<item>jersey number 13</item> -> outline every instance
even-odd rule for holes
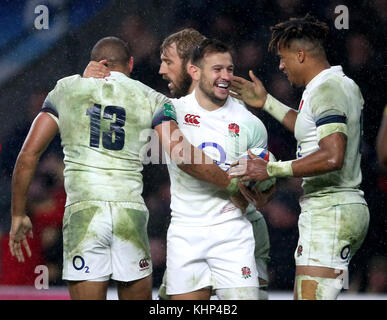
[[[109,130],[102,132],[102,145],[105,149],[112,150],[119,150],[123,149],[125,140],[125,132],[123,128],[125,124],[126,116],[126,112],[124,108],[115,106],[106,106],[103,111],[103,119],[112,120],[115,118],[115,121],[110,124]],[[90,147],[100,148],[101,124],[101,118],[102,108],[100,104],[95,104],[86,110],[86,115],[90,117]]]

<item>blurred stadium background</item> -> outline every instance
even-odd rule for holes
[[[62,173],[63,165],[59,136],[51,145],[41,160],[30,192],[28,212],[34,223],[34,238],[31,242],[33,257],[23,264],[18,264],[8,253],[8,235],[10,224],[10,183],[14,163],[33,119],[37,114],[46,95],[60,78],[74,74],[82,74],[88,62],[91,48],[102,37],[112,35],[120,37],[129,43],[135,62],[132,77],[168,95],[167,84],[159,75],[159,47],[164,37],[185,27],[194,27],[207,36],[218,38],[231,44],[235,50],[236,74],[246,77],[250,68],[262,79],[268,91],[287,104],[297,107],[302,91],[292,89],[287,80],[278,70],[278,58],[266,52],[270,36],[269,26],[293,16],[302,16],[309,12],[330,25],[331,33],[328,43],[328,56],[332,65],[341,64],[345,72],[360,85],[365,101],[364,138],[362,150],[363,189],[370,208],[371,216],[370,228],[364,244],[352,261],[350,267],[349,288],[340,299],[387,299],[387,174],[378,168],[375,151],[375,140],[386,101],[386,66],[387,0],[338,1],[276,0],[213,1],[205,0],[129,0],[125,1],[101,0],[2,0],[0,4],[0,173],[0,299],[68,299],[65,283],[61,279],[62,248],[61,233],[61,221],[65,196]],[[297,241],[298,198],[301,194],[300,181],[283,179],[278,182],[276,197],[262,210],[268,225],[271,243],[271,252],[269,298],[274,299],[291,299],[294,271],[293,254]],[[150,211],[149,230],[154,268],[154,287],[158,289],[165,266],[165,241],[169,218],[169,177],[164,165],[147,165],[144,169],[144,197]],[[287,160],[294,158],[295,139],[269,116],[259,111],[251,110],[266,123],[269,134],[269,148],[278,159]],[[36,290],[33,283],[38,275],[34,272],[36,265],[46,265],[49,271],[49,290]],[[337,5],[346,5],[349,10],[349,28],[339,30],[334,27]],[[36,29],[34,22],[39,13],[34,13],[37,5],[46,5],[49,10],[49,29]],[[109,292],[109,298],[116,299],[113,286]]]

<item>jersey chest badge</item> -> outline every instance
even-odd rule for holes
[[[240,128],[238,124],[234,123],[230,123],[228,126],[228,130],[229,136],[234,137],[239,137]]]
[[[200,117],[199,115],[191,114],[187,114],[184,117],[184,121],[186,121],[182,124],[198,127],[200,127]]]

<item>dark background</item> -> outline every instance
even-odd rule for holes
[[[266,51],[271,36],[269,27],[281,21],[310,13],[328,24],[331,29],[326,51],[331,65],[342,65],[344,72],[360,86],[365,100],[364,115],[363,158],[362,162],[363,178],[362,188],[370,208],[371,218],[369,231],[364,244],[350,264],[349,290],[353,292],[387,292],[386,215],[387,183],[386,173],[380,171],[376,160],[375,141],[386,100],[386,61],[387,1],[307,1],[297,0],[255,1],[157,0],[127,1],[73,1],[69,0],[45,1],[1,1],[0,34],[0,202],[0,284],[30,285],[34,283],[34,267],[41,263],[50,267],[50,285],[63,285],[61,278],[62,248],[61,237],[61,221],[65,196],[63,188],[63,164],[59,136],[55,139],[41,160],[29,196],[28,214],[32,217],[35,234],[31,245],[34,253],[32,258],[22,266],[9,256],[7,244],[10,224],[10,188],[13,166],[33,119],[39,111],[42,101],[60,78],[74,74],[82,74],[89,60],[90,50],[100,38],[112,35],[120,37],[129,43],[135,63],[132,77],[167,95],[167,84],[158,73],[160,61],[159,47],[164,37],[185,27],[193,27],[207,36],[220,39],[232,45],[235,50],[236,75],[247,77],[250,68],[261,79],[269,92],[288,105],[297,108],[303,90],[292,88],[285,77],[278,69],[279,59]],[[277,195],[262,211],[268,225],[271,243],[270,290],[291,290],[293,286],[294,268],[293,254],[297,243],[298,198],[302,192],[299,179],[282,179],[277,184]],[[165,266],[165,240],[169,219],[169,178],[165,165],[146,165],[144,169],[144,197],[150,211],[149,229],[154,267],[154,286],[158,288]],[[265,113],[251,109],[266,125],[269,135],[269,148],[278,159],[287,160],[295,158],[296,143],[293,135]],[[37,4],[46,4],[49,9],[49,30],[37,30],[29,16],[35,17],[33,10]],[[346,5],[349,12],[349,29],[335,29],[335,7],[339,5]],[[59,30],[55,29],[56,23],[60,24]]]

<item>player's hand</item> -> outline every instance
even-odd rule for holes
[[[267,162],[259,157],[255,155],[248,149],[248,152],[250,159],[243,158],[231,164],[230,169],[227,173],[232,177],[241,177],[241,181],[251,181],[249,180],[257,181],[261,181],[265,180],[269,178],[267,171]]]
[[[249,204],[247,200],[245,198],[241,193],[239,193],[235,196],[230,197],[230,199],[234,204],[234,205],[240,209],[241,209],[242,213],[244,214]]]
[[[275,185],[273,185],[267,190],[263,192],[262,192],[256,187],[255,187],[251,190],[248,189],[243,183],[239,182],[239,189],[241,193],[245,198],[248,202],[252,203],[255,207],[258,210],[263,207],[273,198],[275,191]]]
[[[28,257],[31,257],[32,254],[26,237],[33,238],[32,225],[29,217],[25,215],[22,216],[13,216],[12,221],[11,230],[9,236],[9,248],[12,255],[17,258],[18,262],[24,262],[25,260],[22,248],[23,246]]]
[[[255,76],[250,69],[249,75],[252,81],[250,81],[240,77],[234,76],[231,85],[231,89],[230,94],[231,96],[243,101],[247,104],[253,107],[259,108],[263,107],[266,101],[267,93],[261,81]]]
[[[109,76],[110,76],[110,72],[108,68],[106,66],[107,60],[102,60],[98,62],[96,61],[90,61],[85,70],[84,69],[83,77],[86,78],[103,78]]]

